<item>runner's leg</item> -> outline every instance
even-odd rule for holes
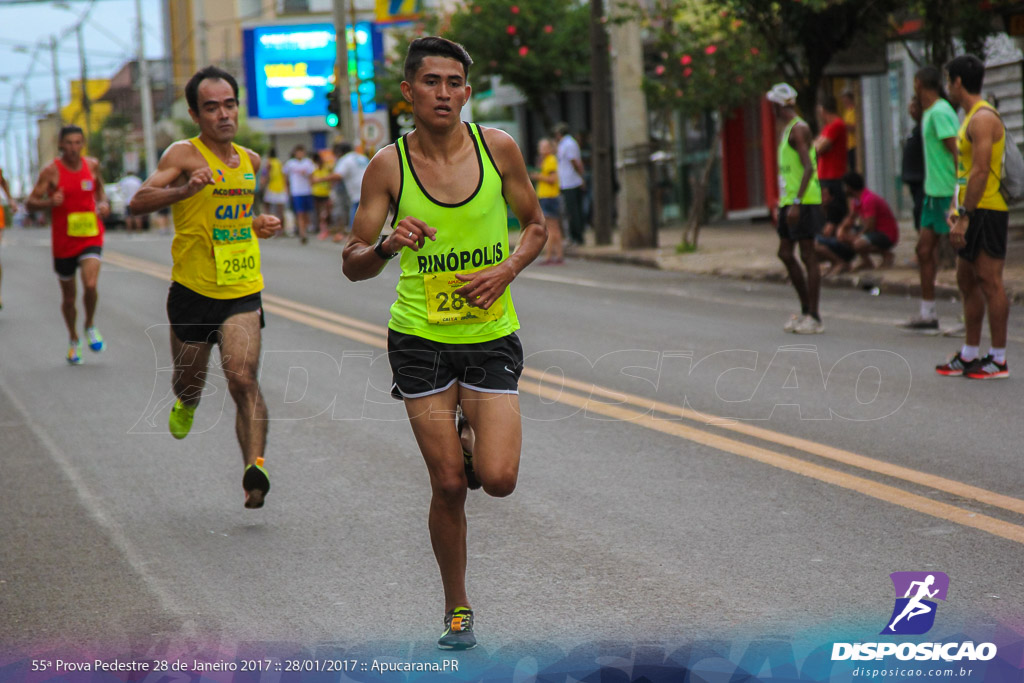
[[[101,261],[97,258],[83,258],[80,263],[80,276],[82,281],[83,291],[83,300],[85,316],[85,328],[93,327],[94,322],[94,315],[98,299],[98,279],[100,271]]]
[[[456,432],[454,416],[459,396],[459,385],[453,385],[445,391],[425,397],[404,400],[411,426],[427,467],[432,491],[428,522],[433,550],[440,571],[444,593],[446,612],[457,607],[471,607],[466,590],[465,577],[467,564],[465,503],[467,486],[460,440]]]
[[[807,289],[807,285],[802,268],[795,257],[794,252],[795,245],[792,240],[785,238],[780,238],[780,243],[777,255],[779,259],[783,262],[792,283],[798,295],[803,313],[810,313],[810,304]]]
[[[170,343],[174,368],[172,378],[172,388],[175,395],[185,405],[194,406],[199,404],[205,385],[209,358],[212,350],[212,344],[204,343],[189,343],[180,341],[172,329],[170,333]]]
[[[980,346],[981,331],[985,312],[985,298],[975,271],[975,264],[970,262],[963,258],[957,258],[957,281],[963,301],[964,319],[966,331],[965,342],[967,346]]]
[[[1009,304],[1003,281],[1003,274],[1004,260],[994,258],[982,250],[975,261],[975,266],[980,288],[984,295],[987,306],[992,347],[999,349],[1006,347]]]
[[[518,395],[480,392],[459,386],[459,401],[474,433],[473,468],[486,494],[497,497],[505,497],[513,492],[517,483],[522,441],[521,415],[519,409]]]
[[[221,341],[220,346],[223,370],[227,379],[229,392],[236,403],[236,432],[245,465],[252,465],[264,454],[268,424],[266,406],[258,384],[258,371],[261,346],[260,313],[254,311],[232,315],[221,325]]]
[[[59,279],[59,284],[61,289],[62,299],[61,308],[64,320],[69,333],[69,338],[71,342],[76,342],[78,338],[76,327],[77,312],[76,305],[76,283],[73,277],[69,279]]]

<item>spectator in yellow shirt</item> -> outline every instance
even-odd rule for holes
[[[539,171],[531,172],[531,179],[537,183],[536,190],[544,216],[548,233],[547,258],[540,264],[564,264],[563,241],[560,218],[560,189],[558,175],[558,163],[553,142],[547,138],[542,138],[538,143]]]

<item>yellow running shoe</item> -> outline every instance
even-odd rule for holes
[[[189,434],[193,421],[194,415],[197,405],[189,406],[184,404],[177,399],[169,415],[169,429],[172,436],[177,439],[183,439]]]

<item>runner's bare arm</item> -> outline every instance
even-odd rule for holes
[[[43,210],[58,206],[63,203],[63,192],[56,187],[59,180],[59,174],[55,165],[51,163],[42,170],[32,191],[26,201],[27,207],[32,210]]]
[[[96,204],[96,212],[102,218],[108,217],[110,211],[110,205],[105,190],[105,186],[102,180],[99,159],[88,157],[84,160],[89,166],[94,178],[94,193]]]
[[[257,153],[250,149],[246,148],[242,148],[249,156],[253,169],[254,174],[259,174],[261,167],[261,157]]]
[[[468,284],[455,291],[472,304],[487,309],[503,294],[511,282],[539,255],[547,240],[547,230],[545,220],[519,148],[511,136],[497,129],[481,129],[488,147],[492,152],[502,177],[502,192],[522,226],[517,249],[502,264],[470,274],[456,276]]]
[[[130,202],[129,212],[135,215],[150,213],[169,206],[194,195],[206,185],[213,184],[212,171],[201,155],[189,141],[180,141],[171,145],[161,158],[156,171],[146,180]]]
[[[372,278],[382,271],[386,263],[372,250],[391,209],[397,202],[400,180],[400,168],[397,151],[394,145],[389,145],[376,154],[366,168],[361,188],[360,202],[353,222],[352,233],[343,252],[343,272],[352,282]],[[398,223],[383,245],[384,252],[394,254],[404,247],[419,249],[425,239],[433,239],[437,230],[414,218],[408,216]]]

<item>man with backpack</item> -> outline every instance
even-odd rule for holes
[[[974,379],[1001,379],[1009,376],[1006,354],[1007,326],[1009,305],[1003,282],[1008,226],[1008,205],[1003,193],[1004,151],[1008,143],[1005,127],[997,111],[980,96],[984,73],[984,62],[972,55],[962,55],[951,60],[946,66],[950,102],[967,113],[957,136],[957,176],[958,190],[949,217],[951,245],[958,250],[957,279],[963,303],[966,332],[965,343],[950,361],[935,368],[943,376],[962,376]],[[987,308],[991,340],[990,352],[982,358],[979,351],[982,324]]]

